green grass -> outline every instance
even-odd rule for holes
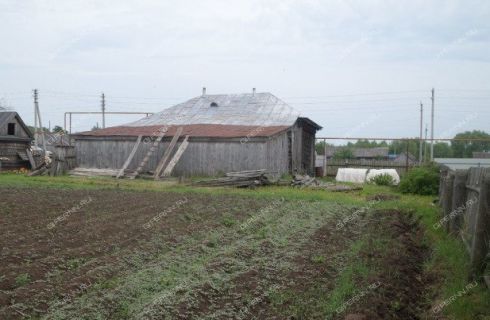
[[[348,255],[347,256],[350,262],[348,266],[343,269],[337,279],[335,288],[329,295],[324,307],[323,313],[328,317],[331,317],[336,314],[338,310],[346,300],[353,296],[358,289],[356,283],[360,280],[365,280],[371,271],[367,265],[360,259],[358,259],[358,256],[364,246],[366,246],[364,240],[360,240],[352,244],[348,251]]]
[[[458,239],[448,234],[440,228],[436,229],[432,226],[441,219],[439,206],[432,204],[435,197],[403,194],[399,200],[381,202],[375,206],[379,208],[394,208],[402,210],[411,210],[419,217],[426,230],[425,237],[426,244],[432,249],[432,255],[425,267],[427,272],[439,279],[434,285],[433,291],[440,302],[458,294],[470,283],[469,278],[470,268],[469,257],[464,244]],[[467,294],[459,297],[441,312],[450,319],[458,320],[485,319],[490,319],[490,291],[484,284],[480,284],[475,288],[469,290]],[[396,188],[367,186],[364,191],[365,194],[386,193],[397,194]]]
[[[154,312],[170,316],[177,311],[166,309],[182,300],[192,303],[195,298],[192,294],[206,283],[221,292],[226,292],[232,279],[257,266],[277,270],[279,274],[286,274],[290,267],[284,257],[295,256],[308,236],[320,227],[336,208],[335,205],[327,205],[317,202],[295,202],[286,202],[280,207],[273,207],[260,225],[255,225],[240,231],[237,224],[223,224],[211,232],[195,235],[187,239],[177,247],[163,253],[150,264],[142,263],[131,272],[103,282],[96,286],[81,298],[76,299],[71,305],[55,309],[49,317],[56,318],[69,318],[83,309],[85,318],[103,318],[108,316],[104,307],[108,302],[112,307],[114,313],[122,317],[140,318],[145,315],[152,316]],[[267,240],[274,249],[275,255],[269,255],[258,250],[263,242],[262,234],[265,229],[269,230]],[[254,251],[256,255],[244,261],[238,253]],[[212,273],[206,266],[215,261],[226,262],[223,266],[217,265]],[[291,237],[296,240],[290,242]]]

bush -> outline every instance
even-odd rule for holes
[[[438,167],[434,165],[429,165],[412,169],[402,177],[399,187],[402,193],[410,193],[424,195],[438,195],[439,183],[440,175]]]
[[[383,174],[373,177],[370,181],[370,183],[373,183],[377,185],[384,186],[390,186],[394,185],[394,181],[395,182],[392,176],[388,174]]]

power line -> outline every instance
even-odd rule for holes
[[[316,96],[316,98],[335,97],[342,97],[361,96],[382,95],[396,94],[407,93],[424,92],[427,90],[408,90],[404,91],[379,92],[369,93],[356,93],[352,94],[334,95]],[[315,98],[315,96],[293,96],[287,97],[287,96],[283,98],[285,99],[290,98]]]

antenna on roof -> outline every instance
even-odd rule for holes
[[[202,94],[203,96],[206,95],[206,87],[203,87],[202,90]]]
[[[256,88],[253,88],[252,91],[252,95],[255,96],[256,90]]]

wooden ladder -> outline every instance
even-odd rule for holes
[[[164,169],[171,154],[176,145],[179,138],[183,131],[183,127],[179,127],[173,137],[169,146],[165,151],[155,171],[154,175],[154,179],[157,180],[159,179],[162,171]]]
[[[128,175],[129,179],[134,179],[137,177],[148,162],[150,157],[154,153],[158,146],[158,145],[161,141],[165,135],[166,131],[164,131],[159,134],[156,140],[155,140],[145,156],[137,168],[134,172]]]
[[[137,139],[136,144],[134,145],[132,150],[129,156],[126,160],[123,166],[120,170],[116,177],[116,179],[117,179],[124,176],[124,173],[127,168],[128,167],[136,152],[142,139],[142,135],[139,135]]]
[[[170,176],[173,170],[173,169],[179,160],[186,149],[189,143],[188,141],[189,135],[187,135],[182,143],[179,147],[174,156],[165,169],[163,173],[163,176]]]

